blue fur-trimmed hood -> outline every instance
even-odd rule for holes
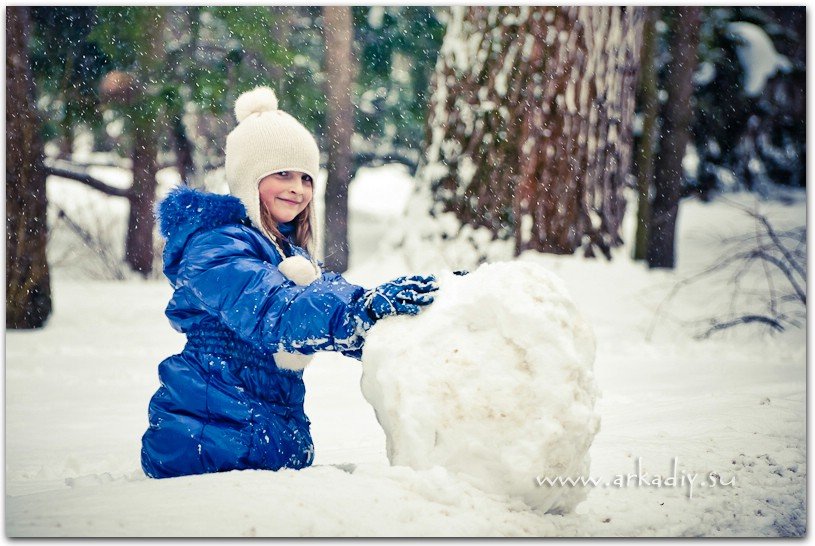
[[[233,196],[204,192],[185,186],[177,186],[171,190],[165,198],[159,203],[156,214],[162,236],[169,240],[185,232],[191,233],[200,229],[210,229],[224,225],[239,222],[248,215],[245,208],[239,199]]]
[[[177,266],[187,242],[192,235],[201,230],[207,230],[226,225],[240,223],[247,215],[245,207],[239,199],[233,196],[200,191],[186,186],[176,186],[168,194],[156,207],[156,216],[161,234],[166,241],[163,257],[165,274],[172,280],[177,272]]]

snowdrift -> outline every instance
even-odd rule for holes
[[[592,370],[595,356],[594,332],[580,315],[559,278],[538,264],[519,262],[485,264],[463,278],[449,273],[439,276],[440,288],[435,303],[416,317],[394,317],[380,322],[370,331],[363,354],[362,390],[385,432],[389,462],[422,470],[440,466],[487,493],[519,498],[538,511],[568,513],[587,495],[584,487],[539,486],[541,478],[588,476],[589,468],[588,450],[601,422],[593,408],[598,394]]]

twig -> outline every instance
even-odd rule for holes
[[[785,257],[789,263],[798,273],[802,277],[806,277],[805,273],[802,268],[799,267],[796,261],[790,256],[789,252],[779,239],[766,217],[757,213],[748,210],[746,212],[762,224],[771,240],[773,241],[779,250]]]
[[[55,205],[57,210],[59,219],[64,221],[69,228],[76,233],[87,247],[93,249],[100,257],[104,265],[110,272],[116,280],[124,280],[125,276],[122,272],[120,268],[113,264],[118,264],[118,259],[114,256],[112,256],[106,246],[97,239],[80,225],[71,219],[63,209]]]
[[[763,260],[761,262],[770,295],[770,310],[773,315],[777,315],[776,302],[776,296],[775,287],[772,281],[772,278],[767,262]],[[756,226],[757,237],[758,235],[758,226]],[[760,241],[763,237],[758,237]]]
[[[761,315],[747,315],[725,322],[720,322],[716,319],[711,320],[711,327],[706,331],[694,337],[698,339],[708,339],[714,332],[732,327],[739,324],[745,324],[759,322],[767,325],[778,331],[783,331],[784,327],[780,322],[773,318]]]
[[[774,265],[783,272],[792,286],[796,294],[803,304],[806,305],[806,294],[793,277],[792,271],[780,260],[775,257],[770,255],[763,251],[757,251],[755,255]]]
[[[733,265],[738,264],[732,278],[734,287],[729,307],[729,317],[725,319],[714,318],[709,321],[713,325],[696,338],[707,338],[715,332],[740,324],[759,323],[767,325],[776,331],[784,331],[785,324],[796,326],[801,324],[794,309],[790,317],[778,305],[791,302],[799,302],[806,309],[805,270],[803,265],[806,259],[805,238],[805,227],[798,227],[785,231],[776,231],[766,217],[741,205],[724,199],[731,205],[743,211],[756,220],[755,233],[724,238],[721,242],[731,245],[752,244],[751,248],[739,251],[731,247],[730,253],[698,273],[677,282],[659,304],[646,334],[646,341],[651,339],[658,319],[665,313],[664,309],[682,288]],[[737,298],[744,294],[760,295],[769,293],[768,315],[750,313],[734,318]],[[742,288],[741,280],[756,261],[760,261],[766,281],[767,292],[755,293]],[[770,266],[783,273],[794,293],[779,294]],[[784,242],[790,240],[795,242],[795,249],[788,248]]]

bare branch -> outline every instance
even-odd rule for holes
[[[715,332],[740,324],[762,323],[779,332],[789,325],[796,326],[801,324],[800,318],[806,319],[805,310],[799,318],[798,308],[790,308],[791,302],[799,302],[804,311],[806,307],[805,262],[806,258],[805,239],[805,227],[797,227],[784,231],[777,231],[767,218],[737,203],[730,202],[732,206],[741,210],[757,221],[754,233],[721,238],[721,242],[730,248],[720,259],[700,272],[678,281],[659,304],[646,334],[646,339],[651,340],[658,318],[666,313],[664,309],[682,288],[703,278],[728,269],[732,272],[732,282],[733,290],[727,318],[718,318],[710,320],[711,327],[696,338],[707,338]],[[768,297],[766,314],[748,312],[739,317],[736,309],[737,297],[746,295]],[[758,292],[742,286],[742,279],[758,261],[762,266],[767,288]],[[785,293],[780,290],[769,266],[773,266],[783,274],[792,289],[792,293]],[[786,241],[793,241],[794,249],[786,246]]]
[[[87,246],[95,251],[100,257],[102,262],[116,280],[124,280],[125,276],[117,265],[121,261],[111,254],[107,246],[103,244],[89,232],[76,222],[70,218],[66,212],[58,206],[54,205],[57,209],[58,219],[63,220],[66,224],[82,241]]]
[[[780,322],[773,318],[760,315],[745,315],[726,322],[720,322],[716,319],[711,319],[711,327],[706,331],[696,336],[697,339],[707,339],[715,332],[721,330],[740,324],[756,323],[756,322],[765,324],[771,327],[777,331],[783,331],[784,327]]]
[[[51,166],[45,166],[46,174],[70,179],[78,181],[91,187],[108,195],[122,197],[129,197],[130,193],[129,189],[118,188],[107,184],[85,173],[79,173],[72,171]]]
[[[355,154],[354,161],[358,168],[365,165],[378,166],[387,163],[399,163],[408,167],[411,173],[415,173],[417,166],[417,162],[397,152],[384,154],[379,154],[367,152],[364,152]]]
[[[802,303],[806,304],[806,293],[799,285],[793,276],[793,273],[787,265],[776,257],[770,255],[763,251],[757,251],[754,255],[774,265],[784,273],[796,294]]]
[[[761,262],[768,288],[770,297],[770,310],[773,315],[777,315],[778,314],[776,306],[776,293],[774,284],[772,280],[772,276],[770,270],[766,261],[762,260]],[[758,233],[758,226],[756,226],[756,230]],[[759,235],[757,232],[757,236]]]
[[[784,255],[788,262],[798,273],[801,277],[806,277],[805,272],[790,255],[788,250],[779,239],[778,235],[775,232],[766,217],[753,211],[748,210],[747,213],[761,223],[766,231],[767,234],[779,250]]]

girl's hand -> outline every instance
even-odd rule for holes
[[[438,284],[434,275],[422,276],[401,277],[378,286],[365,292],[363,306],[371,318],[376,321],[388,316],[400,314],[417,315],[421,309],[434,301],[432,293],[438,290]]]

